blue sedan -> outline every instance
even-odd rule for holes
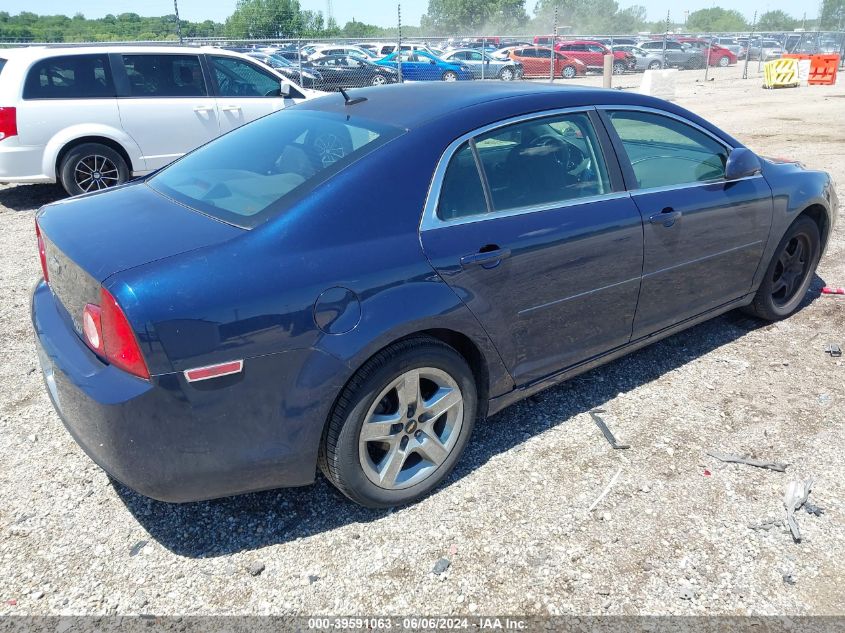
[[[759,157],[723,131],[676,105],[626,92],[489,82],[470,91],[446,83],[396,85],[329,95],[262,118],[212,142],[147,178],[114,189],[48,205],[39,212],[36,226],[43,276],[32,297],[32,314],[45,382],[54,406],[71,434],[93,460],[119,480],[156,500],[187,501],[311,483],[318,467],[350,500],[380,508],[411,502],[432,491],[456,465],[478,422],[529,395],[731,309],[742,308],[765,320],[783,319],[798,310],[836,222],[838,202],[828,174]]]
[[[418,50],[416,51],[397,51],[375,63],[395,69],[401,62],[401,71],[404,79],[415,81],[446,81],[473,80],[472,70],[465,64],[458,62],[446,61],[426,51]]]

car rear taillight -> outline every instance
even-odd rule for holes
[[[42,270],[43,277],[45,282],[49,283],[49,275],[47,267],[45,244],[37,221],[36,219],[35,226],[36,230],[37,242]]]
[[[16,108],[12,107],[0,107],[0,141],[6,138],[18,135],[16,116]]]
[[[124,313],[115,299],[105,288],[100,288],[100,305],[88,304],[84,308],[82,321],[84,338],[89,347],[112,364],[140,378],[149,379],[150,375],[136,337]]]

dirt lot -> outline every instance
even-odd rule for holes
[[[155,502],[112,484],[73,442],[50,407],[37,366],[28,311],[29,293],[39,271],[32,224],[35,208],[60,196],[55,186],[0,187],[0,380],[0,614],[227,613],[328,614],[842,614],[845,610],[845,425],[845,366],[822,351],[829,341],[845,345],[845,298],[818,297],[821,284],[845,286],[845,229],[841,220],[803,311],[785,322],[766,326],[738,314],[728,314],[516,405],[477,427],[466,457],[446,485],[417,505],[388,512],[366,511],[351,505],[322,479],[312,487],[178,506]],[[704,71],[679,72],[677,102],[710,119],[763,154],[791,157],[832,172],[845,196],[845,86],[763,91],[752,63],[753,80],[739,81],[740,69],[717,70],[713,82],[702,82]],[[816,477],[811,499],[826,513],[797,517],[806,540],[796,545],[780,523],[767,530],[750,528],[782,517],[782,494],[788,480]],[[786,473],[720,463],[705,454],[712,449],[790,463]],[[586,412],[596,407],[606,408],[605,418],[630,450],[612,451]],[[586,510],[621,468],[617,483],[591,514]],[[438,577],[431,569],[442,556],[452,564]],[[248,573],[251,564],[265,567],[258,576]],[[621,86],[635,85],[639,77],[624,77]]]

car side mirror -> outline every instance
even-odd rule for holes
[[[286,98],[290,96],[290,85],[283,81],[280,84],[280,89],[279,93],[281,97],[285,97]]]
[[[762,166],[760,160],[752,151],[745,148],[735,148],[731,152],[727,160],[725,171],[725,180],[732,181],[758,174],[762,171]]]

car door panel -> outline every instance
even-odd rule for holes
[[[524,384],[629,342],[639,288],[642,263],[642,231],[640,215],[628,196],[621,194],[610,199],[539,212],[487,220],[429,231],[423,233],[423,247],[433,266],[480,320],[497,346],[518,384]],[[460,260],[489,244],[494,244],[510,254],[492,267],[468,262],[462,265]]]
[[[633,329],[633,339],[641,338],[686,319],[706,312],[750,292],[768,238],[773,209],[771,189],[761,174],[729,182],[724,179],[724,169],[730,149],[726,144],[683,118],[645,109],[607,109],[602,115],[616,147],[632,198],[643,216],[644,252],[642,287]]]

